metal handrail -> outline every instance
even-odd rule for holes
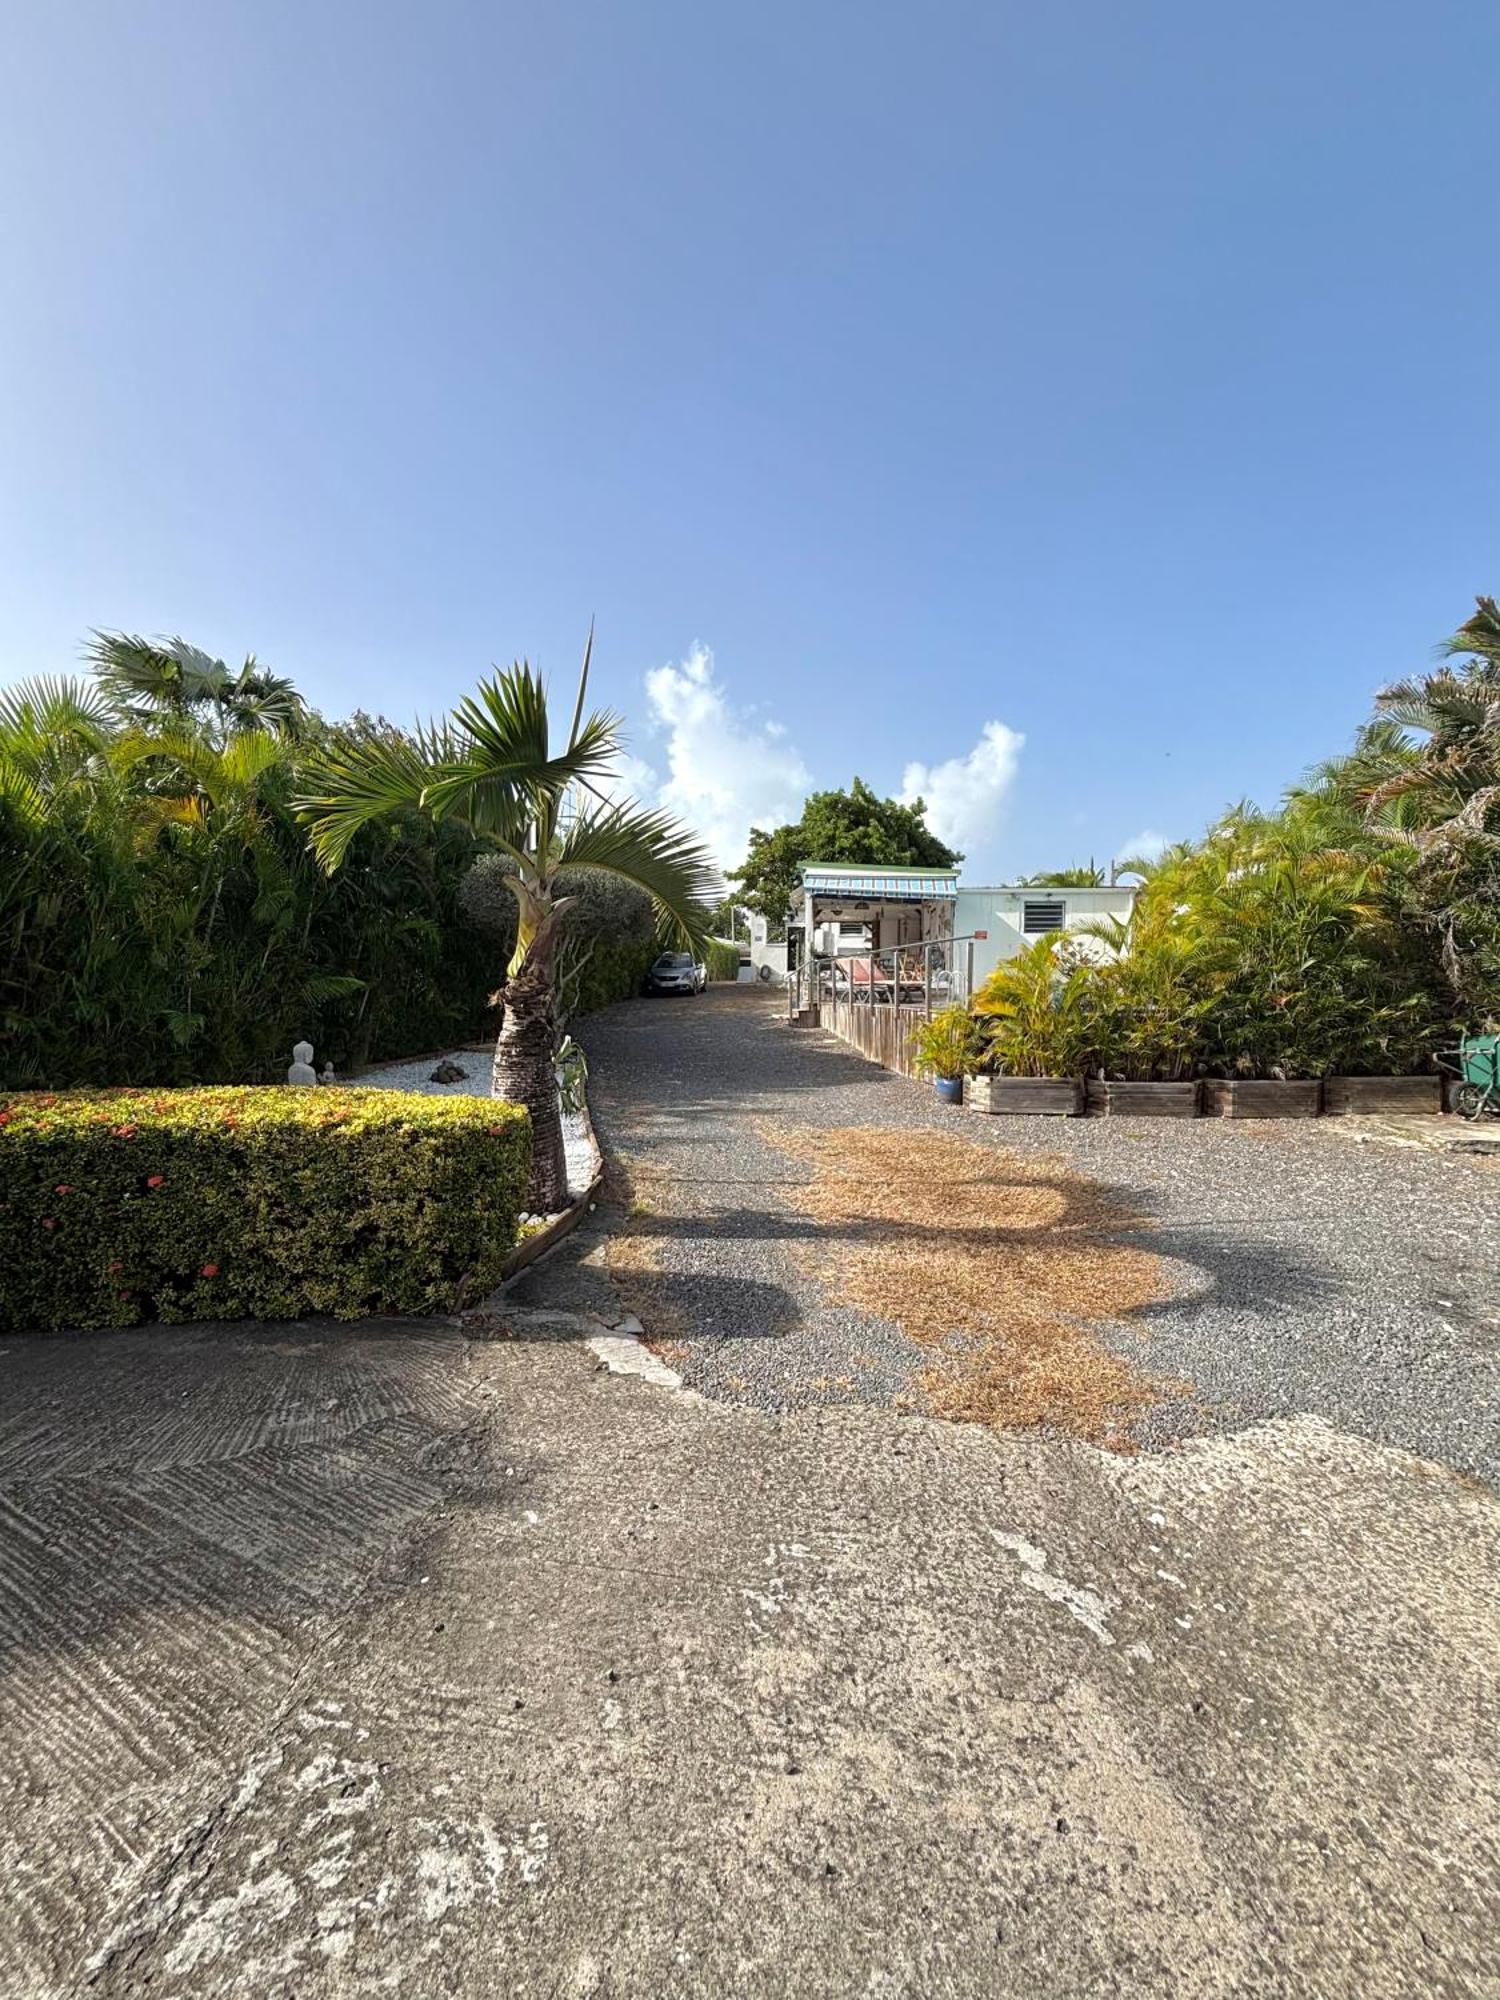
[[[974,943],[988,934],[979,932],[849,954],[817,954],[804,961],[788,979],[789,1017],[802,1006],[825,997],[853,1001],[867,996],[870,1005],[889,1004],[893,1009],[921,1007],[925,1017],[931,1019],[935,989],[944,1005],[971,997],[973,990]],[[838,992],[837,970],[849,967],[844,994]],[[920,998],[909,1003],[901,998],[902,989],[918,991]],[[961,988],[954,992],[954,976],[961,962],[963,969]],[[913,966],[920,962],[920,971],[904,973],[902,960]],[[852,969],[866,968],[862,982]],[[889,972],[876,971],[889,960]]]

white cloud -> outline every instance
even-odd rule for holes
[[[978,741],[968,753],[930,766],[914,760],[906,765],[902,785],[903,803],[921,797],[927,806],[927,824],[940,839],[963,852],[971,861],[984,860],[999,831],[1007,798],[1016,776],[1024,735],[993,719],[985,724]]]
[[[682,662],[660,666],[645,677],[653,731],[664,736],[665,778],[658,781],[651,768],[635,759],[623,760],[622,781],[636,784],[637,795],[671,811],[697,830],[722,868],[735,867],[744,859],[751,827],[771,828],[798,817],[812,777],[781,723],[732,706],[716,673],[711,650],[696,644]],[[627,781],[624,766],[632,767]]]
[[[1146,860],[1155,860],[1172,844],[1167,836],[1149,828],[1137,833],[1116,847],[1115,853],[1116,859],[1135,858]]]
[[[594,780],[595,788],[609,801],[616,804],[631,803],[652,804],[656,802],[660,784],[659,773],[648,763],[621,749],[615,753],[607,769]]]

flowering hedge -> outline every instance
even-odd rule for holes
[[[311,1313],[349,1319],[366,1313],[448,1311],[492,1287],[513,1244],[529,1169],[530,1125],[521,1107],[473,1097],[435,1098],[402,1092],[280,1086],[17,1095],[0,1105],[0,1331],[126,1326],[148,1320],[290,1319]]]

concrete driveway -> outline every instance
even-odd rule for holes
[[[0,1992],[8,1996],[693,1995],[1492,1995],[1499,1991],[1496,1500],[1476,1479],[1323,1416],[1285,1415],[1132,1456],[895,1413],[879,1401],[816,1399],[779,1411],[604,1373],[558,1312],[614,1312],[605,1216],[498,1317],[474,1321],[165,1331],[0,1344]]]

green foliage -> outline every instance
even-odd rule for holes
[[[291,1044],[303,1036],[338,1067],[466,1040],[482,1027],[495,970],[485,940],[462,917],[458,894],[476,849],[461,829],[409,823],[362,832],[352,866],[332,882],[315,866],[286,804],[293,783],[292,746],[270,736],[257,739],[259,764],[239,738],[222,751],[205,744],[176,746],[120,734],[67,781],[47,784],[41,809],[31,817],[0,795],[0,1088],[131,1082],[259,1081],[283,1074]]]
[[[492,1287],[513,1244],[529,1167],[530,1137],[526,1114],[517,1106],[471,1097],[433,1098],[409,1092],[281,1087],[18,1095],[0,1110],[0,1249],[7,1279],[0,1293],[0,1331],[127,1326],[147,1320],[289,1319],[316,1312],[347,1320],[368,1313],[447,1312]]]
[[[1319,766],[1290,797],[1297,810],[1318,817],[1328,839],[1382,855],[1388,904],[1405,926],[1426,937],[1461,1013],[1477,1019],[1500,1015],[1500,608],[1491,597],[1480,597],[1475,614],[1443,644],[1441,666],[1388,686],[1377,696],[1375,717],[1359,732],[1352,752]]]
[[[710,981],[733,983],[738,980],[740,965],[739,947],[733,941],[715,937],[708,940],[705,948],[704,959]]]
[[[1096,866],[1091,860],[1088,864],[1041,872],[1024,878],[1025,886],[1040,887],[1076,887],[1089,888],[1106,886],[1106,872]]]
[[[1090,1015],[1084,1001],[1093,968],[1055,933],[1040,938],[1012,958],[1000,961],[974,996],[973,1009],[984,1038],[983,1066],[999,1073],[1018,1076],[1067,1078],[1082,1075],[1090,1055]]]
[[[456,1044],[481,1033],[516,938],[516,898],[497,884],[504,917],[499,937],[469,895],[481,841],[462,823],[409,812],[352,828],[346,867],[331,877],[315,864],[290,804],[308,759],[348,754],[373,743],[398,756],[415,741],[367,716],[333,728],[308,713],[291,685],[249,661],[235,674],[178,640],[163,648],[115,636],[98,643],[99,680],[43,678],[0,693],[0,1088],[270,1080],[283,1075],[292,1042],[305,1037],[341,1071],[381,1057]],[[635,993],[656,946],[656,921],[647,895],[598,872],[576,875],[559,968],[569,1014]]]
[[[930,1020],[919,1022],[912,1031],[909,1043],[911,1058],[918,1073],[950,1080],[972,1073],[984,1052],[984,1038],[978,1023],[963,1006],[954,1003],[934,1014]]]
[[[769,832],[752,829],[746,863],[728,877],[740,885],[737,900],[767,917],[772,937],[784,937],[787,914],[798,893],[798,870],[807,863],[820,862],[899,866],[951,867],[963,858],[943,844],[925,825],[925,806],[920,799],[909,805],[881,798],[856,775],[848,791],[828,791],[810,795],[797,822]]]
[[[998,967],[975,997],[975,1013],[990,1026],[992,1064],[1011,1074],[1069,1076],[1092,1070],[1128,1080],[1169,1081],[1201,1073],[1255,1077],[1316,1077],[1331,1073],[1402,1074],[1423,1068],[1447,1031],[1448,1010],[1434,958],[1420,930],[1399,918],[1381,855],[1329,846],[1326,822],[1293,808],[1271,817],[1242,806],[1223,818],[1198,846],[1178,848],[1152,871],[1128,925],[1112,919],[1088,927],[1078,939],[1047,937]]]

